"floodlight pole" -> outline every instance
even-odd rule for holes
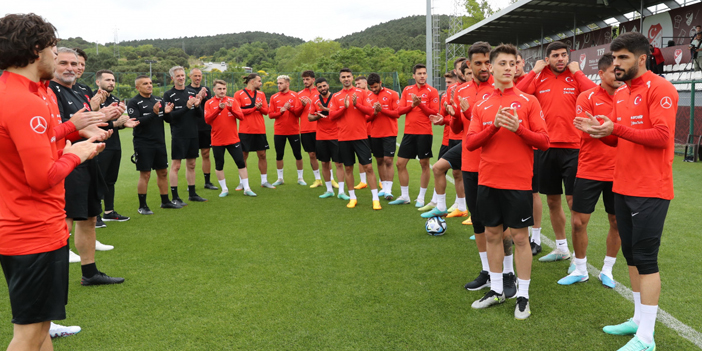
[[[433,37],[432,14],[432,0],[426,0],[426,56],[427,78],[427,85],[434,81],[433,80]]]
[[[149,70],[150,75],[149,73],[150,80],[152,77],[152,63],[156,63],[159,61],[151,60],[146,60],[145,63],[149,63]]]

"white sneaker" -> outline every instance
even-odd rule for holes
[[[49,332],[51,338],[62,337],[68,336],[76,334],[81,331],[81,327],[77,326],[65,326],[57,324],[51,322]]]
[[[95,246],[95,250],[98,251],[108,251],[114,249],[114,246],[110,245],[103,244],[97,240],[96,241]]]
[[[69,263],[80,263],[81,261],[80,256],[72,251],[73,250],[69,250]]]

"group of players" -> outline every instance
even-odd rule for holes
[[[443,97],[426,82],[427,68],[419,63],[412,68],[415,82],[399,94],[384,87],[378,74],[355,80],[349,68],[339,71],[342,90],[332,95],[327,81],[308,70],[302,74],[305,89],[299,93],[290,92],[290,77],[278,76],[278,92],[267,101],[256,73],[244,77],[247,87],[227,97],[227,82],[215,79],[212,90],[201,85],[202,72],[190,70],[191,84],[186,86],[186,69],[176,66],[169,71],[175,86],[161,97],[155,97],[149,76],[136,77],[137,94],[126,106],[113,96],[114,73],[104,70],[96,73],[98,92],[76,83],[86,64],[84,52],[56,47],[55,27],[34,14],[6,16],[0,20],[0,49],[7,53],[0,61],[0,105],[0,144],[7,154],[0,162],[0,258],[9,289],[15,332],[9,349],[50,349],[49,321],[64,319],[67,294],[68,235],[73,225],[84,285],[113,284],[124,282],[98,271],[94,259],[96,226],[105,200],[104,220],[124,221],[130,219],[114,211],[114,190],[121,154],[117,129],[134,127],[134,162],[140,174],[138,189],[140,215],[153,215],[145,200],[151,170],[156,170],[162,208],[177,209],[186,206],[177,190],[179,167],[185,158],[189,201],[207,201],[195,192],[195,160],[201,153],[207,189],[219,189],[209,180],[209,150],[211,145],[222,198],[229,193],[223,170],[226,150],[238,166],[242,194],[256,196],[249,185],[246,161],[249,152],[257,152],[262,188],[273,188],[283,184],[283,156],[289,141],[296,160],[299,185],[304,185],[301,147],[309,154],[315,178],[311,187],[327,186],[320,198],[339,197],[352,209],[359,203],[354,190],[370,187],[373,210],[381,210],[381,195],[392,205],[410,204],[407,162],[417,157],[421,166],[420,191],[415,203],[426,219],[435,216],[464,217],[470,212],[482,268],[477,278],[464,287],[469,290],[491,289],[471,306],[480,310],[516,297],[515,319],[527,319],[531,314],[529,299],[532,258],[541,251],[540,230],[541,212],[540,193],[546,195],[557,247],[539,261],[558,261],[572,258],[565,236],[566,217],[561,205],[563,187],[570,210],[575,255],[567,276],[557,282],[566,285],[587,281],[587,225],[601,193],[610,224],[605,264],[599,277],[605,287],[615,287],[612,270],[620,245],[627,263],[635,302],[634,318],[603,329],[608,334],[635,335],[621,350],[655,350],[653,334],[660,288],[657,254],[668,205],[673,196],[672,171],[674,125],[678,96],[670,83],[646,70],[648,39],[637,33],[626,33],[612,41],[611,52],[598,59],[600,86],[590,82],[571,59],[566,44],[552,42],[529,74],[523,74],[523,59],[513,45],[476,42],[445,77],[450,83]],[[274,120],[277,179],[272,185],[267,181],[265,114]],[[431,202],[424,204],[431,172],[433,124],[446,126],[438,161],[433,165],[434,191]],[[392,194],[398,117],[407,116],[396,163],[402,194],[395,200]],[[446,207],[446,174],[451,168],[458,196],[452,210]],[[169,175],[163,121],[171,124],[171,170]],[[362,181],[353,188],[355,160],[359,160]],[[371,164],[375,155],[379,181]],[[332,162],[339,182],[333,181]]]

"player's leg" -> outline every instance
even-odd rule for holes
[[[298,180],[297,183],[300,185],[306,186],[308,184],[304,181],[303,174],[303,161],[302,159],[300,135],[287,136],[288,137],[293,154],[296,161],[296,164]]]
[[[177,209],[182,208],[185,203],[182,205],[173,201],[169,200],[168,191],[168,177],[169,173],[167,168],[156,168],[157,181],[157,185],[159,189],[161,200],[160,207],[164,209]],[[153,166],[156,167],[161,167],[159,166]]]
[[[566,217],[562,207],[562,195],[563,191],[562,187],[561,168],[560,158],[562,149],[551,148],[542,153],[542,165],[541,172],[539,176],[539,189],[541,193],[547,195],[547,205],[549,209],[550,218],[556,241],[556,248],[549,254],[538,259],[542,262],[548,262],[564,260],[571,257],[567,242],[565,231]]]
[[[484,221],[488,265],[490,281],[490,290],[480,299],[473,302],[472,307],[478,309],[486,308],[505,301],[503,281],[503,273],[504,251],[503,236],[504,232],[502,211],[501,211],[499,191],[498,189],[482,186],[477,186],[476,215]]]
[[[372,200],[372,208],[375,210],[382,210],[379,200],[378,189],[378,184],[376,176],[372,167],[372,154],[369,139],[361,139],[363,140],[354,141],[353,145],[354,147],[354,151],[367,176],[368,183],[371,190]]]
[[[326,189],[324,193],[318,197],[322,198],[329,198],[334,196],[333,187],[331,181],[332,177],[331,162],[331,155],[330,146],[333,142],[330,140],[316,140],[315,143],[316,154],[317,160],[322,163],[322,174],[324,182]]]
[[[178,192],[178,174],[181,167],[181,159],[171,159],[171,167],[169,173],[169,182],[171,193],[172,198],[174,202],[183,202],[180,198]],[[185,206],[182,203],[181,206]]]
[[[258,166],[261,176],[261,186],[265,188],[276,188],[268,182],[267,177],[267,166],[266,149],[256,151],[258,159]]]
[[[572,205],[572,215],[571,220],[574,257],[567,276],[557,282],[562,285],[569,285],[589,280],[589,276],[587,270],[587,261],[586,254],[588,242],[588,237],[587,228],[591,215],[594,211],[602,190],[604,182],[580,178],[575,179],[574,194],[574,201]]]
[[[502,212],[504,220],[504,225],[510,229],[505,232],[510,234],[515,248],[514,258],[516,262],[519,290],[514,292],[517,298],[514,315],[516,319],[522,320],[528,318],[531,314],[529,306],[529,287],[531,280],[531,269],[533,257],[532,257],[528,231],[528,227],[533,225],[532,195],[530,190],[507,190],[499,189],[496,194],[500,201],[500,211]],[[505,240],[503,243],[503,249],[506,255],[513,245]],[[514,274],[502,277],[505,279],[510,278],[509,284],[511,289],[517,290],[510,284],[514,284]],[[511,269],[511,260],[503,260],[503,265],[507,266]],[[508,285],[505,281],[505,295],[507,295],[507,289]]]
[[[424,206],[425,200],[425,196],[431,177],[431,170],[430,161],[433,156],[432,149],[432,145],[433,135],[418,135],[416,138],[417,143],[416,148],[419,159],[421,170],[420,185],[420,189],[415,206],[419,208]]]
[[[203,198],[196,193],[195,186],[195,178],[196,158],[187,158],[186,161],[186,178],[188,186],[189,201],[204,202],[208,200]]]
[[[468,217],[464,186],[462,174],[460,167],[456,168],[455,166],[452,166],[452,175],[454,179],[455,188],[456,192],[455,208],[453,211],[449,211],[447,218],[458,217]]]
[[[49,335],[49,331],[50,321],[44,321],[44,322],[25,324],[13,324],[13,337],[8,346],[7,351],[17,351],[34,350],[38,351],[53,350],[51,339]]]
[[[467,290],[473,291],[482,289],[490,286],[489,266],[487,254],[487,244],[485,234],[485,227],[477,212],[478,172],[467,172],[463,171],[462,173],[465,195],[468,209],[472,216],[472,224],[475,241],[481,263],[481,270],[475,279],[464,286]]]
[[[204,188],[211,190],[219,190],[211,181],[211,161],[210,157],[211,139],[211,132],[208,130],[198,131],[198,146],[202,160],[202,164],[201,166],[204,177],[205,183]]]
[[[303,150],[308,153],[310,161],[311,166],[315,180],[310,186],[310,188],[315,188],[323,185],[319,169],[319,165],[316,147],[316,131],[311,133],[304,133],[300,135]]]
[[[621,244],[614,208],[614,195],[612,191],[612,182],[606,182],[602,194],[605,210],[608,216],[609,226],[608,234],[606,240],[606,255],[604,259],[604,264],[601,272],[599,278],[604,286],[610,288],[615,288],[616,284],[614,280],[612,271],[613,267],[616,262],[616,258],[620,248]]]
[[[212,152],[215,162],[215,173],[219,184],[221,189],[221,194],[220,192],[219,197],[225,197],[229,195],[229,190],[226,181],[224,170],[225,159],[224,158],[224,146],[212,146]]]
[[[430,218],[436,216],[445,216],[448,214],[446,202],[446,172],[451,168],[451,164],[446,159],[442,158],[433,165],[434,181],[434,191],[436,195],[436,200],[435,205],[437,206],[428,211],[421,214],[421,217],[426,218]]]
[[[385,195],[386,200],[392,200],[393,198],[392,192],[393,184],[395,173],[394,162],[394,158],[396,150],[396,136],[389,137],[383,138],[383,157],[385,173],[385,183],[383,184],[383,188]]]
[[[226,149],[235,162],[237,166],[240,180],[243,187],[243,192],[245,196],[257,197],[257,195],[252,191],[250,187],[247,168],[243,158],[243,154],[242,150],[241,143],[237,143],[235,144],[226,146]]]
[[[276,162],[277,176],[278,180],[271,185],[276,186],[284,184],[284,165],[283,158],[284,160],[285,147],[288,140],[286,136],[280,135],[274,135],[274,146],[276,153]]]

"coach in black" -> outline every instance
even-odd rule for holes
[[[132,128],[139,124],[137,120],[128,118],[128,115],[121,115],[118,119],[107,122],[107,126],[102,128],[106,130],[114,130],[112,136],[105,142],[106,146],[104,151],[97,157],[101,172],[107,186],[104,196],[104,212],[102,218],[103,221],[117,221],[121,222],[129,220],[129,217],[121,215],[114,210],[114,199],[115,185],[119,172],[121,157],[121,143],[119,134],[119,130],[126,128]],[[119,99],[112,94],[115,87],[115,80],[114,73],[109,70],[101,70],[96,73],[96,83],[100,91],[105,91],[107,95],[104,102],[100,106],[101,109],[112,105],[122,105]],[[101,227],[99,215],[96,227]],[[102,226],[106,226],[103,222]]]
[[[65,180],[66,200],[66,223],[71,229],[75,221],[75,244],[80,256],[82,276],[81,285],[90,285],[115,284],[124,282],[124,278],[116,278],[110,277],[98,270],[95,263],[95,230],[96,216],[100,214],[101,210],[100,200],[105,188],[104,180],[101,175],[97,161],[93,159],[85,162],[74,169]],[[84,96],[75,93],[73,89],[76,77],[75,73],[78,62],[78,56],[74,50],[62,46],[58,51],[54,78],[50,83],[50,87],[55,93],[62,120],[67,121],[76,113],[83,110],[90,111],[89,100]],[[115,117],[111,113],[106,112],[104,122]]]
[[[141,173],[138,183],[139,213],[143,215],[153,215],[146,202],[147,189],[152,169],[156,170],[157,182],[161,197],[161,208],[168,209],[180,209],[182,206],[170,201],[168,195],[168,184],[167,180],[168,172],[168,165],[163,120],[169,118],[168,113],[173,109],[173,104],[164,105],[161,98],[152,95],[153,88],[151,79],[146,75],[136,77],[135,84],[138,94],[127,103],[128,117],[136,119],[140,124],[133,129],[133,136],[134,154],[132,158],[136,165],[136,169]]]
[[[200,151],[200,155],[202,158],[202,169],[204,176],[205,182],[204,189],[218,190],[218,187],[213,184],[210,179],[211,173],[210,148],[211,148],[211,126],[204,121],[204,108],[205,104],[212,96],[211,90],[207,87],[201,85],[202,79],[202,71],[197,68],[192,68],[189,75],[191,82],[186,88],[191,96],[195,96],[199,95],[201,101],[198,109],[198,117],[197,121],[198,129],[198,144]]]
[[[169,178],[173,201],[180,206],[187,206],[178,195],[178,173],[180,169],[182,159],[186,159],[186,180],[188,185],[189,201],[203,202],[208,200],[199,196],[195,191],[195,168],[199,150],[197,121],[199,116],[201,99],[201,95],[189,95],[190,90],[185,88],[185,72],[183,66],[174,66],[168,71],[174,83],[174,87],[167,91],[164,95],[163,100],[168,105],[172,104],[173,108],[165,122],[171,123],[171,157],[172,163]]]

